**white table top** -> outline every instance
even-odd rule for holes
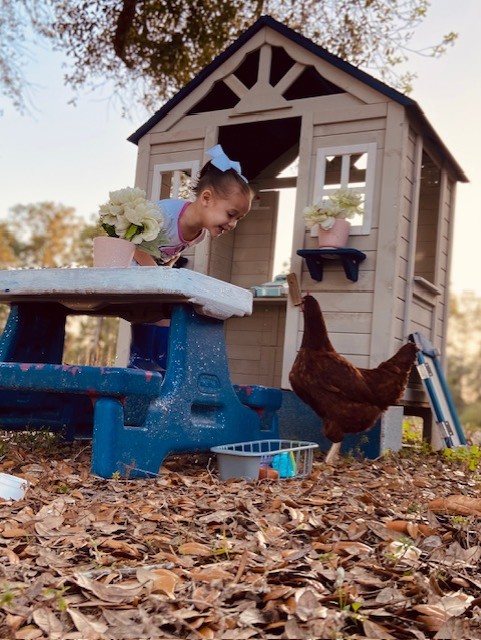
[[[222,320],[234,316],[241,317],[252,313],[252,293],[248,290],[187,269],[176,269],[165,267],[129,267],[125,268],[69,268],[0,270],[0,303],[12,303],[29,301],[57,302],[78,313],[83,311],[93,313],[118,306],[136,307],[143,306],[148,309],[151,305],[190,302],[198,313]]]

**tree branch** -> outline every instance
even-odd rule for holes
[[[126,66],[130,68],[133,64],[127,58],[125,54],[129,31],[131,30],[134,20],[136,7],[138,3],[138,0],[124,0],[122,9],[119,14],[113,41],[113,46],[116,56],[124,62]]]

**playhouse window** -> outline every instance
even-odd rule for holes
[[[427,153],[423,150],[421,172],[416,247],[415,270],[416,275],[430,282],[435,283],[436,265],[436,239],[438,234],[439,212],[441,197],[441,172],[439,168]]]
[[[151,199],[154,200],[174,198],[188,199],[191,193],[192,182],[196,179],[199,169],[199,161],[188,162],[154,165],[153,172]]]
[[[327,199],[330,194],[341,188],[347,188],[361,195],[363,202],[363,212],[351,220],[351,235],[365,235],[369,233],[371,227],[373,194],[375,170],[376,146],[375,142],[366,144],[324,148],[318,150],[317,157],[313,202],[320,202]]]

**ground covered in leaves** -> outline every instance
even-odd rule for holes
[[[481,638],[481,577],[477,568],[481,554],[481,520],[480,479],[475,468],[457,460],[447,461],[440,453],[428,454],[410,449],[375,461],[342,458],[329,467],[319,455],[309,479],[220,482],[214,458],[186,456],[168,459],[155,480],[100,479],[89,474],[90,450],[85,444],[56,446],[46,450],[9,443],[0,461],[0,471],[24,477],[31,483],[22,501],[0,501],[0,637],[7,639],[43,638],[68,640],[185,638],[190,639],[369,639]]]

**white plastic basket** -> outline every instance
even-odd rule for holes
[[[27,480],[10,474],[0,473],[0,498],[7,500],[19,500],[23,498],[26,492],[28,484]]]
[[[261,440],[221,445],[212,447],[211,451],[216,453],[218,469],[221,480],[226,480],[232,478],[242,478],[248,480],[258,480],[261,466],[273,466],[278,472],[279,478],[300,478],[308,475],[312,472],[312,467],[314,450],[319,446],[318,443],[287,440]]]

